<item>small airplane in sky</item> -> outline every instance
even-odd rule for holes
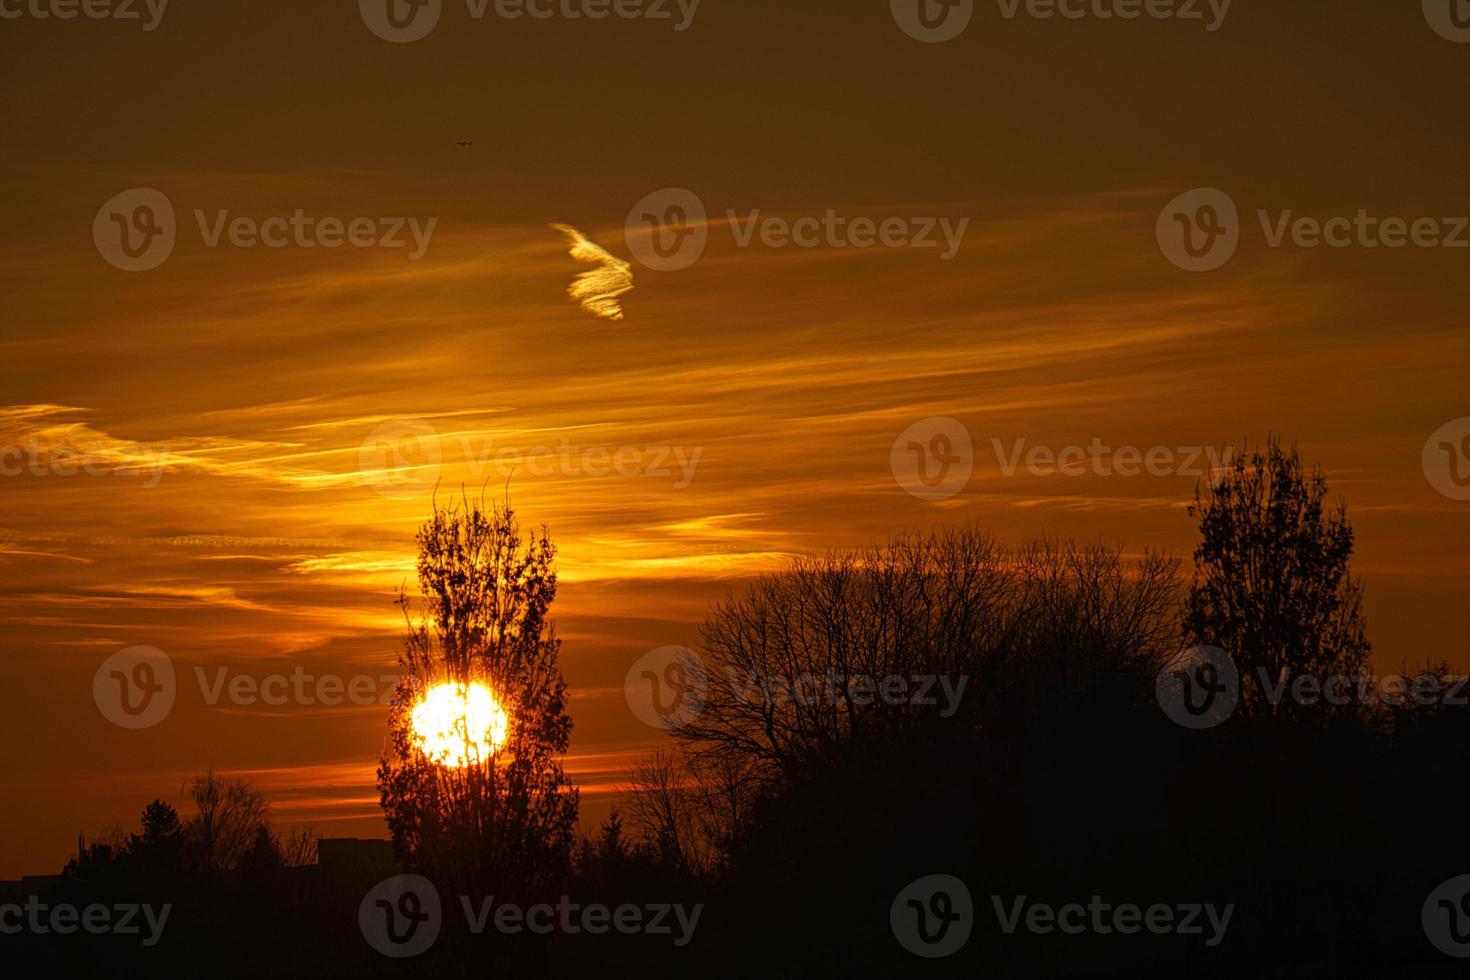
[[[473,140],[461,140],[456,143],[456,145],[463,148],[467,148],[473,146]]]

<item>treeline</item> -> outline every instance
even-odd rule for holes
[[[40,964],[63,975],[149,977],[206,973],[225,976],[268,975],[281,968],[281,955],[294,951],[326,971],[332,959],[313,954],[306,932],[317,918],[312,908],[322,891],[308,873],[317,860],[317,835],[312,824],[274,827],[264,795],[245,779],[224,777],[211,771],[193,777],[183,785],[184,811],[158,798],[142,808],[136,832],[116,827],[94,840],[82,842],[54,884],[3,897],[19,908],[16,933],[4,936],[0,943],[9,965]],[[57,908],[73,910],[69,927],[56,915]],[[87,927],[93,914],[98,927]]]
[[[1014,549],[975,529],[902,536],[867,552],[800,561],[714,608],[704,625],[699,656],[682,667],[704,704],[672,728],[673,743],[634,768],[616,838],[645,868],[708,887],[711,910],[691,961],[719,976],[1323,976],[1448,975],[1454,962],[1428,943],[1420,913],[1436,885],[1470,869],[1457,855],[1470,731],[1462,684],[1442,662],[1404,671],[1415,679],[1386,696],[1371,680],[1362,585],[1349,569],[1354,540],[1344,505],[1330,503],[1325,479],[1274,440],[1201,487],[1191,511],[1201,530],[1189,579],[1169,556],[1047,540]],[[1225,936],[1007,931],[1001,913],[1019,897],[1049,903],[1207,904],[1234,909]],[[909,882],[938,872],[963,879],[974,898],[975,932],[961,951],[942,959],[920,959],[895,940],[889,906]],[[957,703],[874,698],[871,678],[947,677]],[[1231,698],[1228,711],[1179,721],[1160,706],[1178,683],[1183,699]],[[1221,670],[1179,652],[1206,644],[1229,657]],[[798,680],[838,677],[838,697]]]
[[[62,871],[69,881],[84,882],[107,876],[127,876],[131,871],[144,876],[186,871],[204,873],[237,870],[258,873],[316,863],[317,855],[315,828],[310,823],[277,831],[268,817],[269,805],[263,794],[246,779],[221,777],[212,771],[192,777],[182,788],[192,810],[185,821],[173,805],[157,798],[145,807],[139,816],[140,833],[124,833],[120,828],[100,840],[86,844]]]
[[[142,832],[109,852],[91,848],[66,877],[85,893],[168,894],[185,915],[170,951],[134,950],[91,972],[160,976],[204,955],[217,975],[871,977],[1214,977],[1453,976],[1454,963],[1426,939],[1425,902],[1440,883],[1470,870],[1459,856],[1470,734],[1463,690],[1442,662],[1415,669],[1412,691],[1385,698],[1367,679],[1371,653],[1347,512],[1295,450],[1271,441],[1200,488],[1190,512],[1201,532],[1189,575],[1171,555],[1049,539],[1013,547],[974,527],[896,537],[881,547],[798,561],[710,609],[697,654],[680,666],[680,698],[668,744],[633,768],[618,808],[600,830],[573,843],[566,828],[576,803],[558,763],[570,728],[548,610],[556,590],[548,538],[522,540],[510,510],[440,510],[420,534],[421,581],[433,615],[408,632],[405,677],[489,676],[524,721],[502,756],[451,771],[422,764],[399,721],[379,776],[401,869],[440,883],[444,930],[430,950],[399,961],[367,949],[358,909],[375,880],[331,883],[292,872],[296,843],[271,834],[247,789],[205,776],[187,821],[157,802],[144,813]],[[636,930],[505,936],[473,930],[458,893],[545,902],[701,909],[688,943]],[[1019,903],[1229,909],[1216,932],[1046,929],[1011,915]],[[969,939],[948,956],[926,959],[898,937],[904,889],[933,874],[961,880],[971,896]],[[383,901],[383,922],[396,929],[400,906]]]

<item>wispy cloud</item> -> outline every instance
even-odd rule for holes
[[[579,273],[568,290],[568,294],[580,303],[583,309],[596,316],[613,320],[623,320],[624,314],[617,298],[633,289],[633,276],[630,264],[617,258],[587,238],[575,227],[554,223],[551,227],[564,233],[571,244],[570,254],[575,260],[596,264],[598,268]]]

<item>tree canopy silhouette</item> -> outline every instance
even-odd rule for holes
[[[1214,483],[1198,489],[1190,514],[1198,520],[1201,538],[1194,554],[1195,572],[1182,623],[1188,641],[1220,647],[1232,656],[1241,675],[1241,709],[1248,718],[1276,717],[1294,710],[1290,698],[1273,705],[1263,690],[1299,674],[1355,676],[1365,666],[1371,647],[1366,637],[1362,584],[1349,570],[1355,540],[1344,502],[1329,506],[1326,479],[1320,470],[1307,471],[1296,445],[1287,450],[1272,436],[1263,450],[1235,454],[1229,467]]]
[[[419,590],[426,614],[415,618],[406,595],[400,597],[408,626],[399,660],[401,679],[390,706],[389,740],[377,771],[381,802],[399,857],[449,888],[490,889],[507,900],[528,901],[544,897],[569,871],[578,796],[561,767],[573,724],[566,711],[566,684],[557,664],[560,644],[548,612],[556,594],[555,550],[545,529],[524,539],[509,501],[488,508],[463,497],[457,504],[438,505],[417,534]],[[458,727],[465,740],[464,765],[446,765],[427,757],[413,735],[411,712],[428,691],[442,684],[488,686],[509,718],[505,741],[482,754],[465,724]]]
[[[857,759],[938,731],[974,730],[1000,677],[1029,696],[1009,703],[1056,713],[1081,700],[1095,701],[1105,684],[1125,692],[1146,684],[1177,645],[1177,561],[1151,552],[1133,562],[1115,548],[1048,540],[1010,549],[979,529],[963,528],[926,535],[898,535],[880,548],[794,561],[786,571],[761,578],[744,593],[716,605],[702,625],[703,655],[687,666],[703,687],[703,711],[673,734],[706,759],[733,752],[775,779],[823,765]],[[907,682],[934,677],[925,696],[884,697],[877,685],[893,677]],[[816,681],[817,691],[791,688]]]
[[[249,850],[259,829],[264,829],[268,808],[264,796],[244,778],[227,778],[216,775],[212,770],[191,779],[185,787],[196,812],[186,826],[186,840],[198,867],[205,872],[236,868]]]

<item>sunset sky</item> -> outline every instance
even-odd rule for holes
[[[1430,30],[1418,3],[1236,0],[1219,31],[1180,21],[1010,20],[986,2],[959,39],[923,45],[898,30],[887,3],[704,0],[686,31],[672,21],[472,18],[453,0],[428,38],[398,45],[376,38],[347,0],[170,4],[159,24],[25,18],[3,21],[4,328],[0,336],[0,446],[89,451],[109,461],[108,475],[21,472],[0,477],[0,645],[8,671],[0,878],[58,871],[81,832],[95,836],[207,768],[249,776],[267,793],[277,823],[313,820],[324,835],[385,836],[372,774],[387,720],[382,706],[209,705],[195,676],[391,675],[402,621],[392,598],[413,581],[414,532],[440,488],[509,488],[523,524],[547,524],[560,550],[557,618],[576,727],[567,766],[595,820],[627,763],[664,737],[632,716],[621,690],[628,665],[653,647],[691,642],[708,603],[795,555],[872,543],[900,530],[976,521],[1009,542],[1047,533],[1190,553],[1192,475],[1005,474],[991,446],[1220,447],[1279,433],[1323,469],[1351,508],[1378,670],[1442,659],[1470,671],[1460,616],[1470,601],[1470,504],[1436,492],[1420,461],[1431,432],[1470,413],[1470,248],[1270,247],[1256,212],[1442,219],[1470,214],[1466,175],[1470,49]],[[435,221],[425,254],[407,248],[210,246],[193,213],[262,220],[300,210],[315,218]],[[741,246],[725,216],[969,220],[958,249]],[[1241,211],[1240,251],[1218,272],[1186,273],[1162,254],[1154,228],[1168,201],[1198,186],[1224,189]],[[108,656],[137,644],[164,650],[179,672],[177,703],[161,725],[129,732],[103,718],[92,698],[93,675]],[[635,202],[670,186],[696,193],[709,212],[708,249],[690,268],[660,273],[634,260],[623,226]],[[177,245],[157,269],[123,272],[98,255],[92,221],[110,197],[139,186],[162,191],[177,212]],[[974,475],[953,498],[922,500],[896,483],[889,452],[902,431],[932,416],[959,419],[975,439]],[[615,320],[583,308],[567,289],[598,263],[570,254],[576,232],[632,274]],[[370,465],[382,434],[419,433],[439,463],[400,485]],[[579,469],[496,461],[565,446]]]

